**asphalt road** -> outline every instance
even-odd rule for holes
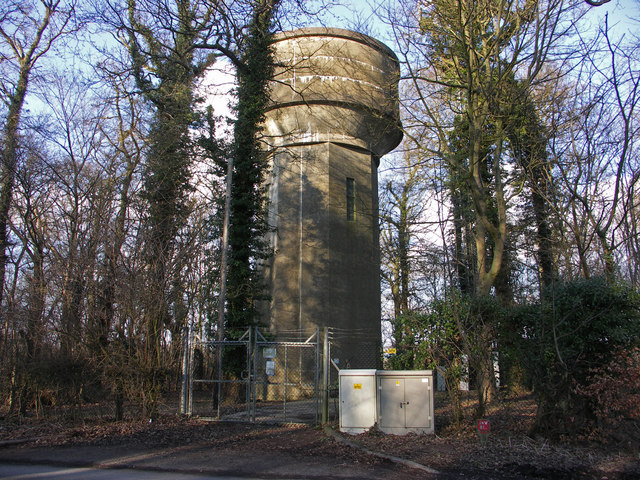
[[[170,472],[164,472],[143,470],[123,469],[74,468],[40,465],[15,464],[15,465],[0,464],[0,479],[10,480],[117,480],[209,480],[213,478],[220,480],[258,480],[244,477],[216,476]]]

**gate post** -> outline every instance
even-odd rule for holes
[[[321,421],[323,425],[328,424],[329,414],[329,335],[328,326],[323,326],[323,345],[322,368],[322,416]]]

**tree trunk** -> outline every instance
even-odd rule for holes
[[[2,181],[0,185],[0,308],[3,304],[5,275],[8,258],[9,238],[9,219],[16,173],[18,150],[18,131],[21,113],[27,89],[30,68],[22,67],[20,74],[20,79],[15,93],[11,97],[4,134],[4,142],[2,154]]]

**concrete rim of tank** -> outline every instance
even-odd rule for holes
[[[272,43],[276,43],[292,39],[310,37],[324,37],[341,38],[365,45],[389,57],[396,65],[398,76],[399,74],[399,61],[396,55],[387,45],[376,39],[365,34],[346,29],[329,27],[306,27],[298,29],[279,32],[273,35]],[[369,107],[371,111],[375,111],[382,116],[395,131],[389,135],[389,139],[383,151],[371,151],[378,157],[379,157],[391,151],[399,145],[403,137],[402,124],[399,118],[399,111],[390,116],[385,112],[381,112],[374,108]],[[281,110],[290,107],[295,107],[299,102],[281,102],[266,109],[269,111],[276,110]],[[330,102],[337,106],[359,110],[363,110],[364,106],[360,104],[350,104],[342,102]],[[324,104],[329,103],[326,101],[318,102]],[[306,105],[310,105],[309,102],[302,102]]]
[[[387,45],[376,39],[365,34],[346,29],[329,27],[306,27],[298,29],[280,32],[273,35],[273,43],[289,39],[303,37],[324,36],[329,37],[344,38],[364,44],[390,56],[399,65],[399,61],[395,53]]]

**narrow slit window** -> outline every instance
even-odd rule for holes
[[[355,179],[351,178],[346,178],[346,197],[347,217],[347,221],[355,221],[356,215],[356,196]]]

